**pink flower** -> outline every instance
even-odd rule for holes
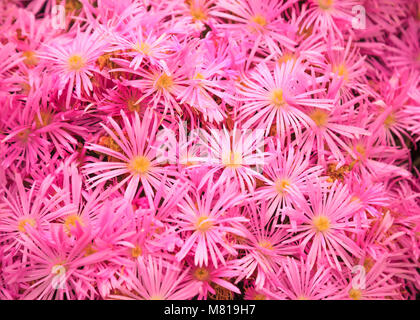
[[[177,263],[165,261],[160,258],[154,258],[150,256],[143,260],[138,260],[136,271],[127,275],[126,276],[130,289],[123,287],[118,288],[122,295],[110,295],[109,298],[114,299],[159,300],[181,300],[190,299],[197,295],[199,284],[192,282],[185,284],[188,269]]]
[[[291,223],[289,232],[298,233],[284,243],[293,243],[298,241],[301,248],[305,253],[310,267],[312,268],[315,264],[319,265],[321,261],[326,261],[331,267],[335,267],[340,271],[342,268],[338,259],[339,258],[344,262],[346,266],[351,266],[352,257],[360,257],[362,252],[360,247],[351,239],[350,235],[362,231],[353,219],[353,214],[360,209],[360,204],[350,199],[347,188],[343,184],[334,183],[329,187],[324,189],[318,184],[312,184],[308,183],[308,190],[309,201],[303,200],[298,201],[297,210],[292,210],[288,213]],[[368,226],[363,224],[362,228]]]
[[[284,209],[297,203],[297,198],[303,198],[307,190],[306,181],[319,178],[323,167],[311,165],[308,155],[307,155],[293,147],[289,146],[286,150],[282,150],[281,143],[277,140],[276,145],[271,141],[270,150],[277,156],[269,160],[269,161],[264,167],[264,171],[265,175],[263,179],[263,185],[255,193],[255,199],[260,200],[267,201],[266,215],[265,220],[269,220],[273,216],[277,217],[281,216],[283,221],[285,217]]]
[[[272,73],[265,64],[259,64],[253,72],[243,80],[243,84],[240,89],[241,99],[245,102],[239,109],[239,120],[243,121],[244,127],[254,129],[263,129],[267,136],[274,124],[277,134],[283,139],[290,139],[292,132],[300,137],[303,127],[308,128],[312,120],[304,112],[305,108],[314,107],[328,110],[332,108],[331,99],[313,99],[312,95],[324,89],[308,90],[311,83],[311,78],[304,72],[308,68],[300,61],[295,61],[290,60],[282,65],[275,64],[274,73]]]
[[[194,263],[200,267],[209,265],[209,256],[213,265],[217,268],[220,262],[224,265],[227,263],[224,257],[224,251],[235,256],[238,251],[228,243],[225,237],[229,234],[236,236],[243,237],[247,235],[243,230],[243,223],[249,219],[227,211],[232,205],[240,203],[245,197],[237,194],[232,186],[224,188],[209,184],[204,192],[200,191],[193,191],[190,195],[186,195],[184,200],[178,205],[180,212],[174,214],[172,219],[168,220],[178,224],[178,230],[185,241],[179,252],[175,255],[179,262],[190,253],[194,255]]]
[[[210,133],[202,132],[202,138],[200,142],[204,149],[207,149],[204,155],[193,159],[198,161],[200,165],[207,165],[210,167],[208,172],[204,176],[198,188],[202,187],[209,181],[213,179],[214,175],[220,172],[216,185],[220,184],[235,183],[243,192],[255,190],[255,179],[262,179],[261,171],[269,154],[264,151],[265,142],[263,138],[264,130],[240,130],[235,127],[232,131],[228,131],[225,127],[221,130],[214,128],[210,128]]]
[[[335,295],[339,292],[339,288],[333,280],[334,276],[330,268],[321,267],[315,270],[309,267],[308,263],[291,258],[287,258],[283,263],[281,273],[284,275],[278,279],[277,284],[281,299],[283,299],[283,294],[285,299],[289,300],[323,300]]]
[[[57,72],[61,77],[60,89],[63,90],[67,85],[67,93],[66,106],[69,106],[72,91],[75,86],[76,97],[81,98],[82,88],[85,93],[89,93],[93,88],[90,78],[94,72],[98,72],[95,62],[103,53],[104,47],[104,42],[99,33],[95,32],[91,33],[91,28],[83,32],[78,29],[75,39],[63,38],[56,42],[48,44],[39,56],[44,62],[48,69],[52,72]],[[48,65],[48,61],[52,61],[52,65]]]
[[[245,212],[249,218],[249,223],[246,230],[246,236],[240,245],[244,255],[235,262],[235,269],[238,273],[236,283],[240,282],[243,278],[247,279],[255,274],[255,285],[257,289],[264,287],[269,280],[275,275],[286,256],[297,253],[297,247],[290,245],[283,245],[283,242],[291,236],[285,229],[283,225],[276,224],[276,219],[271,219],[266,212],[266,204],[264,201],[261,206],[257,207],[251,203]]]
[[[122,181],[118,183],[118,187],[127,184],[125,191],[125,196],[129,199],[133,199],[141,182],[146,196],[151,204],[154,192],[159,186],[163,176],[167,174],[168,167],[165,168],[161,167],[157,159],[157,147],[159,147],[156,137],[158,126],[157,118],[152,111],[147,111],[144,116],[141,122],[137,112],[129,118],[122,110],[121,115],[124,126],[122,128],[114,119],[108,118],[113,130],[103,125],[105,131],[119,148],[115,150],[96,144],[89,144],[88,149],[114,158],[119,161],[96,161],[85,165],[84,170],[85,174],[98,174],[88,179],[92,187],[116,177],[128,174]],[[176,173],[172,171],[172,176]]]

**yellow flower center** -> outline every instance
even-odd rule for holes
[[[30,134],[31,134],[31,130],[28,128],[26,129],[25,129],[21,131],[17,134],[17,136],[21,141],[25,143],[28,142]]]
[[[330,221],[328,217],[324,216],[317,216],[313,218],[313,224],[317,231],[320,232],[324,232],[329,230],[330,226]]]
[[[360,300],[362,296],[362,294],[361,290],[353,288],[349,291],[349,297],[354,300]]]
[[[326,125],[328,122],[328,113],[322,110],[318,109],[314,111],[309,115],[312,120],[313,120],[318,127],[322,127]]]
[[[23,62],[29,67],[32,67],[37,65],[39,61],[37,57],[35,52],[31,50],[29,50],[23,52],[23,55],[25,58]]]
[[[37,129],[44,127],[48,125],[52,122],[53,117],[52,113],[51,113],[47,111],[40,111],[39,117],[37,114],[35,117],[36,128],[39,128]]]
[[[264,294],[258,293],[254,296],[253,300],[266,300],[266,296]]]
[[[206,78],[200,73],[196,73],[196,74],[193,79],[198,80],[202,80]]]
[[[199,216],[195,224],[195,229],[203,233],[207,232],[213,225],[213,223],[209,218],[208,216]]]
[[[172,87],[173,83],[173,78],[165,73],[163,73],[158,79],[156,82],[156,87],[159,89],[168,89],[168,88]]]
[[[142,53],[146,55],[149,55],[151,52],[151,46],[148,44],[144,42],[143,42],[140,44],[138,43],[133,47],[135,51]]]
[[[85,249],[85,256],[88,256],[96,252],[97,252],[90,243]]]
[[[361,199],[356,195],[353,195],[350,200],[350,202],[352,202],[361,203]]]
[[[67,216],[64,220],[64,227],[67,232],[69,232],[70,231],[72,227],[76,227],[76,225],[78,222],[80,226],[84,226],[84,224],[80,216],[76,214],[75,214]]]
[[[364,266],[366,272],[369,272],[373,266],[374,266],[375,262],[372,257],[366,257],[364,260],[363,266]]]
[[[324,10],[328,10],[333,6],[334,0],[318,0],[319,7]]]
[[[258,244],[260,247],[265,249],[272,250],[274,249],[270,241],[266,240],[261,240]]]
[[[28,224],[35,228],[36,224],[36,221],[32,218],[23,218],[25,219],[21,219],[18,224],[18,230],[23,233],[25,233],[26,232],[25,227]]]
[[[284,106],[286,103],[283,96],[283,90],[281,89],[276,89],[272,91],[271,96],[271,101],[275,106],[280,107]]]
[[[150,298],[150,300],[165,300],[165,299],[162,295],[158,294],[154,294],[156,295],[152,295]]]
[[[194,276],[197,280],[202,281],[206,281],[208,280],[210,275],[208,270],[204,268],[197,268],[194,272]]]
[[[388,115],[385,120],[384,123],[385,128],[389,129],[391,127],[396,123],[396,118],[394,113],[392,113]]]
[[[128,110],[132,112],[136,111],[139,112],[140,110],[140,104],[137,104],[137,99],[135,97],[131,97],[126,101]]]
[[[280,194],[284,194],[286,192],[286,188],[290,187],[291,185],[290,181],[289,181],[286,179],[280,179],[276,181],[275,186],[276,191]]]
[[[133,258],[136,258],[142,255],[143,251],[142,253],[142,248],[138,246],[135,247],[131,249],[131,254]]]
[[[239,152],[230,151],[229,154],[225,154],[223,159],[223,163],[226,167],[233,168],[237,168],[241,166],[243,161],[242,156]]]
[[[201,8],[193,6],[191,6],[190,11],[190,13],[194,21],[202,21],[207,20],[207,16],[205,12]]]
[[[147,172],[150,169],[151,163],[145,156],[136,156],[129,162],[128,167],[131,172],[135,174],[143,174]]]
[[[291,60],[296,61],[296,58],[294,54],[292,53],[286,52],[288,53],[284,53],[278,60],[278,64],[281,65],[284,63],[286,63]]]
[[[344,81],[348,81],[349,77],[349,73],[347,68],[344,63],[341,64],[337,66],[335,64],[332,69],[335,74],[339,74],[337,75],[344,78]]]
[[[86,64],[85,61],[82,56],[81,56],[77,54],[72,54],[68,59],[68,68],[72,71],[78,71],[82,69],[85,65]]]
[[[254,16],[250,19],[250,20],[256,24],[262,27],[265,27],[267,25],[267,21],[265,17],[259,14],[258,14]]]
[[[364,158],[366,157],[366,150],[364,146],[360,144],[357,144],[355,147],[356,151]]]

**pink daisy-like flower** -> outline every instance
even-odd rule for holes
[[[95,63],[103,53],[105,46],[100,34],[96,32],[91,33],[91,28],[83,32],[78,29],[76,39],[70,39],[64,38],[58,42],[50,43],[45,45],[45,49],[39,53],[39,57],[43,60],[48,69],[52,72],[57,72],[61,79],[60,90],[63,90],[67,85],[67,91],[66,106],[69,107],[72,92],[74,87],[77,98],[81,97],[82,90],[88,94],[94,89],[90,78],[92,77],[94,72],[99,72]]]
[[[298,201],[297,210],[290,210],[289,215],[291,222],[291,227],[288,231],[298,233],[284,243],[294,243],[298,241],[300,247],[306,252],[308,264],[312,268],[316,262],[325,261],[332,267],[336,267],[340,271],[342,268],[338,258],[340,258],[347,266],[351,266],[352,257],[361,257],[361,248],[348,236],[361,231],[359,226],[353,219],[354,214],[360,209],[360,205],[349,197],[349,192],[346,186],[335,182],[329,187],[324,189],[318,184],[308,184],[308,191],[309,203],[304,199]],[[366,228],[367,225],[360,226]]]
[[[391,54],[386,56],[385,59],[389,66],[400,71],[407,70],[415,70],[420,71],[420,44],[418,40],[420,33],[419,23],[410,18],[407,22],[408,26],[404,30],[402,37],[398,37],[394,35],[390,35],[391,45],[388,46],[387,49]]]
[[[348,276],[348,284],[344,286],[340,292],[333,296],[333,299],[371,300],[399,299],[400,295],[399,289],[401,284],[395,282],[392,278],[392,274],[385,274],[384,272],[387,267],[387,256],[384,256],[373,265],[370,270],[361,274],[357,273]]]
[[[298,252],[297,248],[292,245],[283,245],[283,241],[290,237],[290,235],[283,226],[276,223],[276,219],[268,218],[266,211],[268,205],[264,202],[258,207],[251,203],[247,206],[246,215],[250,218],[246,231],[246,236],[239,246],[244,252],[243,257],[239,258],[235,263],[235,268],[239,275],[237,278],[236,283],[240,282],[243,278],[248,278],[255,275],[255,285],[257,289],[265,286],[267,280],[270,281],[279,268],[283,259],[288,255],[292,255]]]
[[[166,34],[157,35],[151,32],[147,34],[143,27],[137,27],[131,30],[126,30],[124,34],[118,35],[119,34],[113,36],[114,38],[112,48],[108,49],[108,50],[120,52],[124,59],[113,59],[114,62],[125,64],[126,57],[130,59],[128,67],[137,70],[142,64],[142,63],[154,65],[158,65],[161,61],[165,61],[168,56],[168,52],[172,51],[172,46]]]
[[[314,270],[305,262],[288,257],[282,264],[281,272],[284,275],[278,279],[276,284],[280,294],[280,299],[295,300],[323,300],[335,295],[339,292],[339,287],[331,280],[334,278],[330,268],[321,267],[316,270]]]
[[[256,190],[255,195],[256,200],[267,201],[267,208],[264,212],[268,215],[264,218],[268,221],[273,216],[278,217],[280,215],[283,221],[286,216],[283,209],[291,206],[296,203],[297,198],[303,198],[306,191],[306,182],[319,178],[322,170],[321,166],[311,165],[308,155],[298,150],[294,147],[290,146],[284,150],[278,139],[275,146],[271,141],[270,148],[275,155],[264,167],[264,172],[263,185]]]
[[[351,110],[351,106],[361,101],[363,97],[361,96],[344,103],[336,102],[335,109],[329,110],[313,108],[307,112],[312,121],[309,128],[302,135],[302,141],[304,145],[301,149],[309,152],[315,150],[318,155],[318,162],[325,166],[326,159],[333,160],[343,163],[345,162],[345,153],[354,154],[351,148],[345,142],[342,137],[350,139],[358,138],[362,136],[368,136],[372,133],[362,128],[354,125],[343,124],[343,118],[347,119],[347,123],[351,124],[357,120],[352,111],[346,114],[344,110]]]
[[[340,97],[345,101],[350,100],[354,95],[352,90],[357,90],[360,94],[369,93],[373,94],[372,91],[367,84],[366,71],[364,58],[360,53],[358,48],[352,48],[353,42],[351,37],[345,42],[339,42],[338,44],[330,43],[327,48],[327,63],[325,66],[325,71],[327,76],[342,78],[342,84],[340,90]]]
[[[156,138],[158,127],[158,121],[156,116],[153,111],[147,110],[141,122],[137,111],[129,118],[122,110],[121,115],[124,126],[122,128],[114,119],[109,118],[112,129],[102,125],[105,131],[119,148],[115,150],[96,144],[90,144],[87,148],[93,151],[104,154],[110,157],[114,158],[119,161],[97,161],[84,165],[84,171],[86,175],[96,174],[91,177],[88,180],[92,187],[116,177],[125,176],[117,185],[119,187],[126,184],[125,197],[132,200],[136,193],[140,183],[143,187],[146,195],[150,203],[153,203],[152,199],[154,192],[159,186],[164,175],[167,175],[169,167],[162,168],[157,159],[157,143]],[[177,172],[170,170],[169,174],[174,176]]]
[[[22,268],[20,261],[8,266],[9,281],[14,282],[21,283],[23,291],[21,298],[26,300],[41,299],[83,299],[91,297],[95,295],[96,289],[93,285],[95,276],[94,269],[89,267],[112,256],[110,250],[105,250],[87,255],[89,246],[93,239],[92,234],[89,230],[85,230],[82,237],[75,240],[67,236],[63,228],[51,226],[51,239],[49,239],[43,234],[31,228],[28,231],[28,235],[23,235],[20,241],[22,246],[28,251],[26,267]]]
[[[306,66],[298,61],[289,61],[279,66],[277,63],[272,74],[265,64],[259,64],[254,72],[244,79],[240,91],[244,104],[239,107],[239,120],[243,122],[245,128],[259,129],[263,129],[267,136],[274,124],[278,134],[283,139],[290,138],[292,132],[300,137],[303,127],[309,128],[309,125],[312,121],[309,116],[305,114],[304,110],[309,107],[325,109],[328,110],[332,108],[332,99],[316,99],[312,98],[313,94],[323,91],[323,89],[307,90],[311,84],[311,78],[305,72]]]
[[[185,85],[186,74],[185,69],[188,68],[188,65],[183,68],[179,68],[179,64],[184,63],[181,59],[174,59],[176,58],[170,60],[171,64],[165,64],[163,68],[151,67],[146,70],[141,69],[137,71],[128,70],[124,67],[115,69],[115,71],[123,71],[132,73],[141,79],[129,80],[125,80],[123,84],[128,85],[141,89],[143,94],[136,104],[140,103],[144,100],[150,98],[150,104],[153,108],[157,108],[161,104],[164,108],[163,114],[170,114],[171,116],[175,116],[175,110],[178,114],[182,114],[182,111],[178,97]]]
[[[190,282],[199,284],[199,293],[198,298],[199,300],[206,299],[209,293],[214,295],[217,291],[211,286],[215,284],[227,289],[232,292],[239,294],[241,293],[239,289],[234,285],[230,282],[225,279],[234,277],[237,273],[233,268],[233,263],[229,263],[225,266],[220,266],[216,269],[213,265],[203,266],[195,266],[191,268],[189,273],[186,278]],[[193,264],[191,258],[187,258],[188,264]]]
[[[205,174],[198,188],[204,186],[209,180],[213,179],[215,174],[221,172],[217,179],[217,184],[223,184],[233,182],[239,186],[242,192],[255,190],[255,178],[263,179],[259,171],[261,171],[269,154],[263,151],[265,143],[263,138],[264,130],[240,130],[235,127],[232,131],[228,131],[226,127],[221,130],[212,127],[209,134],[203,130],[202,135],[201,144],[209,149],[204,157],[198,157],[192,160],[196,160],[201,164],[205,163],[210,167],[209,171]]]
[[[259,47],[268,47],[271,52],[278,52],[278,42],[288,48],[292,48],[296,42],[284,35],[284,31],[288,31],[294,27],[285,23],[282,17],[283,12],[292,5],[296,1],[288,1],[286,2],[274,0],[267,0],[258,2],[243,0],[220,0],[212,13],[216,17],[227,19],[236,23],[223,24],[219,24],[219,27],[229,29],[233,31],[237,31],[237,34],[247,37],[247,40],[252,44],[250,58],[252,59]]]
[[[360,5],[360,1],[356,0],[310,0],[309,10],[305,11],[306,17],[302,25],[302,29],[308,29],[312,28],[316,31],[324,35],[328,35],[340,38],[344,37],[342,31],[349,26],[353,17],[352,8],[357,5]]]
[[[30,167],[40,161],[47,164],[50,159],[50,143],[42,133],[34,127],[34,111],[29,103],[25,105],[13,98],[3,103],[4,108],[7,112],[8,118],[1,118],[2,130],[5,134],[0,142],[1,147],[0,152],[2,165],[6,168],[14,166],[18,168],[23,167],[28,171]]]
[[[19,174],[14,174],[14,188],[8,188],[0,201],[4,210],[0,215],[0,241],[4,243],[6,251],[10,253],[21,248],[21,239],[22,235],[26,234],[28,225],[37,230],[43,230],[48,229],[49,224],[59,218],[69,213],[73,208],[67,205],[60,205],[63,200],[64,194],[60,192],[50,195],[50,188],[55,178],[51,176],[46,177],[41,183],[33,182],[29,190],[25,190],[24,182]]]
[[[184,300],[193,298],[198,294],[199,284],[195,282],[187,282],[186,276],[190,269],[184,268],[178,263],[166,261],[161,258],[155,258],[150,256],[142,260],[138,260],[135,272],[129,273],[125,277],[130,289],[122,287],[116,289],[122,294],[118,295],[111,295],[108,297],[112,299],[145,300]]]
[[[185,241],[179,252],[175,255],[179,262],[191,252],[194,256],[194,263],[200,267],[209,265],[209,256],[213,265],[217,268],[220,262],[225,265],[224,251],[233,255],[237,255],[237,250],[228,243],[225,238],[227,234],[242,237],[246,236],[243,225],[248,219],[228,211],[231,206],[240,204],[244,197],[238,194],[232,185],[223,188],[208,184],[207,188],[204,192],[198,191],[194,191],[191,195],[186,195],[183,201],[178,204],[180,212],[175,214],[169,221],[176,222],[178,226],[178,232],[182,233],[183,237]]]

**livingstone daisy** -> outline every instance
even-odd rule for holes
[[[184,201],[179,204],[179,213],[174,216],[179,226],[179,230],[183,235],[185,242],[176,256],[177,260],[182,260],[192,249],[194,254],[194,263],[200,267],[209,265],[209,260],[217,268],[220,263],[227,264],[223,253],[237,254],[237,250],[229,243],[225,237],[226,233],[241,237],[246,236],[243,225],[248,219],[233,213],[227,212],[229,207],[233,204],[239,203],[243,200],[243,196],[237,194],[232,186],[226,188],[210,185],[202,195],[200,191],[196,191],[190,196],[186,196]]]
[[[13,0],[0,3],[0,299],[97,300],[125,299],[154,300],[305,300],[419,299],[420,285],[420,162],[419,1],[397,0],[146,0],[82,0]]]
[[[57,72],[60,76],[60,90],[67,88],[66,92],[67,96],[66,101],[66,106],[69,106],[72,93],[75,89],[76,97],[81,98],[82,91],[88,94],[93,90],[92,83],[90,79],[93,75],[93,72],[99,72],[95,63],[98,58],[102,54],[105,43],[99,33],[91,33],[91,28],[83,32],[78,30],[77,35],[75,40],[64,38],[60,41],[48,43],[43,51],[39,55],[40,59],[45,63],[52,63],[51,72]]]
[[[299,210],[294,210],[289,213],[290,220],[294,221],[291,225],[289,231],[297,234],[285,241],[291,243],[299,240],[299,245],[306,253],[309,265],[313,266],[321,261],[325,261],[331,266],[341,270],[341,266],[339,262],[338,257],[347,265],[350,266],[351,262],[350,254],[357,257],[361,255],[361,249],[348,235],[352,233],[360,232],[356,222],[352,221],[353,214],[360,208],[360,204],[350,199],[345,186],[335,182],[332,185],[324,189],[320,187],[315,188],[313,184],[308,185],[309,204],[302,200],[298,205]]]
[[[85,174],[97,174],[88,179],[92,187],[96,186],[101,183],[116,177],[125,175],[125,178],[117,185],[122,185],[127,184],[125,192],[125,196],[129,199],[133,199],[141,182],[148,200],[152,203],[152,198],[154,194],[154,189],[157,189],[164,174],[166,174],[168,167],[163,168],[156,159],[157,149],[159,145],[155,144],[158,127],[158,120],[151,110],[144,115],[142,122],[137,112],[130,118],[122,111],[121,115],[124,126],[123,129],[114,119],[110,118],[109,121],[113,130],[103,125],[105,131],[119,148],[115,150],[96,144],[92,144],[87,148],[93,151],[102,153],[119,161],[111,161],[93,162],[84,166]]]
[[[242,121],[245,128],[257,129],[263,129],[268,136],[273,124],[279,137],[288,137],[292,134],[300,135],[304,127],[308,128],[311,120],[305,112],[305,108],[312,107],[328,110],[332,108],[332,99],[313,99],[312,95],[323,90],[322,89],[310,90],[311,78],[305,73],[306,67],[304,64],[290,60],[280,66],[276,64],[273,72],[269,70],[265,64],[259,64],[253,73],[248,77],[244,79],[240,90],[241,96],[244,103],[239,109],[239,119]]]

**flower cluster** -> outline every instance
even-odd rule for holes
[[[420,288],[420,180],[411,154],[420,140],[420,2],[411,0],[118,0],[12,0],[0,2],[0,299],[414,299]]]

